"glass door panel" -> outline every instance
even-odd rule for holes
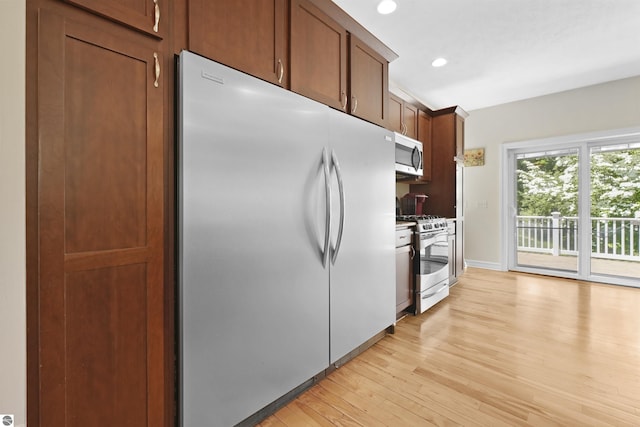
[[[515,220],[516,236],[516,266],[578,272],[579,237],[578,228],[578,181],[579,153],[578,149],[567,149],[550,151],[516,154],[516,216]]]
[[[590,147],[590,192],[591,206],[590,215],[592,240],[590,261],[592,275],[640,278],[640,143]]]

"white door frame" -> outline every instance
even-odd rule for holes
[[[502,271],[513,270],[541,274],[549,274],[551,270],[541,268],[519,267],[516,262],[516,237],[513,231],[515,227],[515,183],[513,178],[515,174],[515,166],[514,157],[517,153],[534,150],[538,151],[555,150],[574,148],[579,149],[580,163],[586,163],[587,167],[581,167],[579,174],[579,189],[589,188],[590,183],[589,156],[589,150],[591,146],[620,144],[640,141],[640,127],[627,128],[538,139],[504,143],[501,147],[501,172],[502,184],[500,190],[501,267]],[[631,286],[640,287],[640,280],[608,276],[593,276],[590,271],[591,235],[590,227],[580,227],[580,239],[578,272],[559,271],[553,270],[555,276]],[[583,224],[589,223],[590,213],[590,200],[589,191],[579,191],[579,222]]]

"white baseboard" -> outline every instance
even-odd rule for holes
[[[465,259],[465,262],[466,266],[480,268],[484,269],[500,271],[504,271],[500,263],[495,263],[483,261],[480,261]]]

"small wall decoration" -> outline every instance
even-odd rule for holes
[[[464,167],[479,166],[484,166],[484,148],[480,148],[478,149],[470,149],[464,151]]]

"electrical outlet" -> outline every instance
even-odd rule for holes
[[[14,427],[14,415],[12,414],[0,414],[0,427]]]

